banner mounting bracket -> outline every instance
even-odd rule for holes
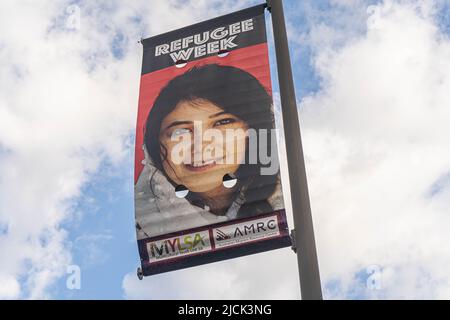
[[[290,235],[291,241],[292,243],[291,248],[295,254],[296,252],[297,254],[297,248],[295,234],[295,229],[292,229]]]
[[[139,280],[143,280],[144,275],[143,274],[142,268],[140,267],[138,267],[137,270],[137,276]]]
[[[272,0],[266,0],[266,2],[265,6],[270,13],[271,13],[272,6],[271,5]]]

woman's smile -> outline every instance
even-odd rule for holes
[[[216,166],[216,164],[215,160],[211,160],[211,161],[199,163],[187,164],[184,165],[187,170],[195,172],[203,172],[208,170]]]
[[[215,167],[217,166],[215,165],[221,164],[223,163],[224,157],[221,158],[213,159],[202,161],[194,162],[190,164],[184,164],[185,168],[190,171],[197,172],[202,172],[207,171]]]

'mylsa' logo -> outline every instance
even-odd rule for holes
[[[153,258],[157,258],[165,256],[177,255],[175,254],[180,253],[185,253],[194,251],[199,250],[206,246],[204,239],[201,234],[197,233],[194,236],[190,235],[183,237],[178,237],[170,239],[166,239],[162,241],[152,242],[150,245],[150,252]]]
[[[216,240],[219,241],[226,240],[232,238],[227,234],[225,233],[221,230],[220,229],[216,229],[217,237],[216,235]]]
[[[250,225],[246,225],[242,226],[241,227],[237,226],[234,232],[234,238],[241,236],[245,236],[253,234],[257,234],[262,232],[266,232],[270,230],[275,230],[277,227],[276,221],[273,219],[270,220],[257,222],[258,223],[251,223]]]

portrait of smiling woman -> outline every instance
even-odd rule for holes
[[[244,70],[235,67],[212,64],[194,67],[169,81],[162,89],[153,104],[146,120],[143,147],[145,155],[144,168],[139,177],[135,187],[135,197],[137,228],[139,239],[224,221],[260,215],[284,208],[278,169],[274,174],[261,174],[262,162],[251,151],[258,151],[258,146],[264,145],[269,153],[274,150],[273,113],[272,99],[268,92],[254,76]],[[215,139],[206,140],[204,135],[213,131]],[[249,131],[256,133],[256,140],[250,138]],[[180,154],[179,150],[180,143],[184,146]],[[263,135],[257,134],[264,131]]]

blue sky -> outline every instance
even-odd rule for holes
[[[420,235],[434,233],[429,246],[448,241],[444,228],[449,221],[448,214],[450,156],[444,147],[446,130],[443,120],[448,113],[444,107],[450,98],[442,86],[448,85],[450,18],[450,5],[444,1],[424,3],[417,1],[284,1],[297,98],[301,112],[304,142],[325,298],[355,299],[405,297],[450,297],[449,259],[435,259],[444,256],[448,249],[444,246],[428,253],[419,245]],[[56,222],[46,227],[55,230],[55,237],[63,249],[54,251],[61,257],[64,250],[71,255],[70,263],[81,267],[81,290],[69,290],[66,285],[65,263],[61,263],[38,297],[63,299],[188,298],[199,288],[214,295],[214,283],[195,286],[181,281],[182,294],[169,291],[183,278],[196,275],[195,271],[179,271],[145,280],[140,285],[131,280],[139,263],[134,227],[133,195],[134,127],[142,49],[136,43],[140,36],[146,37],[259,3],[255,1],[234,1],[232,6],[217,2],[209,3],[199,2],[181,7],[174,1],[152,3],[154,14],[146,2],[91,2],[77,1],[59,5],[37,6],[35,24],[39,26],[50,19],[55,22],[44,40],[68,50],[66,74],[81,69],[84,75],[75,75],[71,85],[76,87],[86,78],[87,86],[80,86],[80,96],[89,96],[94,101],[81,113],[95,110],[95,117],[81,119],[79,128],[65,132],[74,145],[60,161],[72,161],[78,166],[73,184],[61,185],[68,195],[55,202]],[[267,265],[264,270],[272,273],[288,262],[287,273],[277,286],[274,276],[274,294],[255,294],[250,297],[278,297],[295,298],[299,296],[294,255],[286,248],[273,253],[200,267],[198,272],[206,272],[239,282],[240,274],[245,275],[260,261],[281,260]],[[13,281],[10,297],[31,298],[36,286],[26,270],[33,258],[22,257],[17,259],[22,271],[17,274],[4,267],[5,275],[15,277],[20,285],[19,294]],[[0,160],[6,168],[15,168],[12,156],[23,153],[20,139],[4,137],[0,129]],[[29,120],[35,116],[0,90],[0,106],[11,106],[11,115]],[[6,214],[8,208],[17,208],[9,203],[0,208],[0,237],[8,247],[8,231],[16,222]],[[81,31],[67,29],[65,7],[75,3],[81,10]],[[383,273],[385,287],[375,291],[367,290],[367,281],[371,275],[366,268],[378,264]],[[269,15],[267,20],[274,93],[278,91]],[[250,279],[232,295],[219,293],[211,298],[249,297]],[[7,33],[3,38],[0,32],[0,51],[3,43],[21,49]],[[390,91],[390,79],[406,82],[405,87]],[[378,101],[387,119],[369,103],[364,104],[364,96],[370,101]],[[409,82],[412,68],[422,84]],[[173,10],[178,13],[177,19],[160,18]],[[103,97],[110,89],[118,94],[113,100]],[[428,50],[415,48],[410,34],[417,34],[417,45]],[[107,108],[116,100],[123,105],[119,108]],[[32,74],[34,68],[28,67],[18,73]],[[430,274],[435,277],[429,286],[424,282]],[[8,73],[0,82],[14,82]],[[358,246],[349,234],[364,240]],[[86,140],[75,137],[82,134],[86,124]],[[10,61],[6,55],[0,55],[0,62]],[[436,69],[442,71],[440,78],[435,80]],[[42,216],[29,213],[37,222]],[[72,114],[76,118],[78,110],[75,104]],[[35,60],[30,54],[29,62],[32,67]],[[37,200],[31,199],[27,206],[33,206]],[[48,105],[36,103],[45,111]],[[424,214],[430,219],[425,222],[421,220]],[[0,180],[0,188],[6,188],[6,184]],[[367,82],[361,86],[360,75]],[[60,113],[49,113],[59,119]],[[391,58],[379,60],[385,54]],[[19,197],[13,191],[10,197]],[[37,162],[35,171],[41,170]],[[57,70],[52,75],[61,76]]]

